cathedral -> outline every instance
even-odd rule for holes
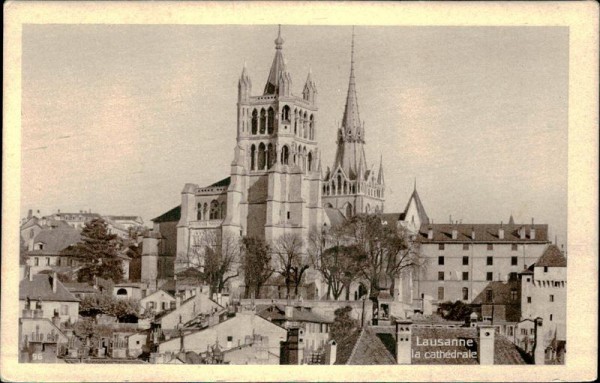
[[[300,94],[294,94],[292,77],[286,67],[283,52],[284,41],[279,30],[275,43],[275,54],[262,92],[254,96],[252,81],[244,65],[238,84],[237,115],[237,138],[229,177],[210,185],[202,187],[196,184],[186,184],[182,192],[180,218],[176,227],[176,271],[186,268],[189,252],[200,251],[204,243],[203,238],[212,232],[219,235],[260,237],[271,243],[286,233],[296,233],[302,238],[308,238],[310,230],[330,224],[341,216],[348,217],[358,213],[382,212],[384,205],[384,179],[382,166],[377,170],[368,168],[365,156],[365,127],[360,118],[356,89],[354,67],[354,35],[352,39],[351,65],[346,102],[341,125],[337,133],[337,153],[332,167],[323,172],[318,144],[315,138],[318,127],[317,87],[309,71]]]

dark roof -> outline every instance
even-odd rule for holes
[[[63,284],[68,291],[74,293],[96,293],[99,291],[87,283],[71,282],[67,283],[67,282],[63,283]]]
[[[71,294],[63,284],[58,280],[56,281],[57,285],[56,292],[53,292],[52,287],[52,280],[53,276],[45,274],[38,274],[33,276],[31,282],[28,277],[21,281],[19,285],[19,300],[26,300],[28,296],[33,302],[39,298],[43,301],[72,301],[76,302],[79,301],[75,296]]]
[[[156,223],[166,222],[170,222],[179,221],[181,217],[181,205],[178,206],[157,217],[150,220]]]
[[[400,220],[406,220],[406,216],[408,212],[408,210],[411,205],[411,201],[415,200],[414,201],[416,205],[417,211],[421,224],[429,224],[429,219],[426,213],[417,191],[415,187],[402,214],[400,214]]]
[[[343,339],[335,339],[337,343],[336,358],[335,364],[340,365],[345,365],[349,360],[355,345],[361,333],[360,329],[351,333]]]
[[[419,232],[419,238],[422,243],[454,242],[459,243],[465,242],[506,243],[541,242],[547,242],[548,229],[548,225],[545,224],[533,226],[536,232],[535,239],[530,239],[530,233],[531,225],[483,224],[449,224],[427,224],[421,225]],[[523,228],[526,230],[526,234],[525,239],[520,239],[519,230]],[[504,239],[499,239],[499,230],[502,226],[504,230]],[[455,228],[458,232],[457,239],[452,239],[452,232]],[[433,228],[433,239],[428,239],[428,230]],[[474,242],[471,237],[472,230],[476,231]]]
[[[359,336],[353,348],[350,356],[345,364],[348,365],[393,365],[397,364],[395,357],[386,346],[380,338],[371,327],[364,327]],[[393,342],[395,345],[395,338]]]
[[[229,186],[231,182],[231,177],[227,177],[208,186],[206,187],[216,187]]]
[[[556,245],[550,244],[545,250],[542,255],[535,264],[536,267],[567,267],[567,261],[560,249]]]
[[[48,229],[42,229],[34,239],[34,243],[38,243],[40,242],[44,244],[43,250],[38,250],[27,253],[31,254],[58,254],[63,250],[70,246],[80,242],[81,238],[80,232],[77,229],[69,227],[64,228]]]
[[[492,315],[495,322],[519,322],[521,315],[521,280],[505,282],[500,281],[490,282],[476,297],[472,303],[482,305],[482,316],[491,317]],[[487,290],[492,290],[493,304],[487,301]],[[512,299],[511,291],[516,291],[516,300]]]
[[[381,214],[381,220],[383,223],[388,222],[386,223],[390,225],[392,224],[396,224],[400,219],[400,213],[383,213],[385,214]]]
[[[332,321],[310,311],[302,310],[295,306],[291,318],[287,318],[285,315],[285,307],[278,305],[258,306],[257,308],[258,315],[270,321],[279,322],[290,320],[290,321],[320,323],[332,323]]]
[[[132,220],[136,221],[137,220],[141,220],[141,217],[137,216],[116,215],[108,215],[107,217],[113,220]]]
[[[331,224],[331,226],[338,226],[342,224],[346,221],[346,218],[340,210],[338,209],[326,207],[325,206],[324,210],[328,217]]]

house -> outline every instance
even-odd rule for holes
[[[113,294],[116,298],[123,299],[133,299],[138,300],[142,298],[147,288],[146,283],[136,282],[123,282],[115,284],[113,290]]]
[[[144,331],[138,332],[134,334],[129,335],[126,337],[127,343],[127,356],[131,358],[138,358],[148,347],[150,330],[144,330]]]
[[[495,281],[488,284],[472,302],[472,306],[477,307],[480,318],[495,327],[497,332],[513,340],[516,332],[517,323],[521,320],[521,280],[515,279],[510,281]]]
[[[256,314],[255,310],[248,308],[242,308],[234,316],[205,328],[175,337],[163,342],[158,345],[158,353],[162,354],[168,352],[193,351],[197,353],[205,352],[217,343],[223,352],[252,343],[258,346],[255,336],[261,336],[261,346],[264,351],[274,355],[269,359],[279,365],[280,349],[280,342],[286,340],[287,330],[280,326]],[[243,357],[238,355],[239,359]]]
[[[57,311],[51,312],[50,320],[42,308],[41,304],[29,301],[24,307],[19,322],[19,362],[24,363],[55,363],[61,351],[62,347],[66,347],[68,339],[61,329],[60,324],[61,320]]]
[[[32,240],[32,248],[25,253],[27,259],[27,263],[34,275],[44,270],[50,270],[62,267],[68,269],[72,270],[76,268],[80,265],[80,261],[64,250],[81,241],[80,232],[74,228],[68,227],[62,228],[42,228]]]
[[[162,290],[158,290],[141,299],[140,302],[141,309],[140,313],[143,314],[148,311],[151,311],[157,314],[176,308],[176,299],[170,294]]]
[[[303,344],[305,357],[309,357],[313,353],[323,353],[329,338],[330,327],[333,321],[312,312],[311,307],[298,305],[297,307],[290,304],[283,306],[274,304],[265,307],[258,306],[257,311],[258,315],[286,329],[297,328],[303,330]]]
[[[60,322],[70,321],[72,324],[78,320],[79,312],[79,299],[72,294],[68,290],[57,277],[56,272],[52,275],[42,274],[33,275],[30,273],[28,278],[23,279],[20,283],[19,288],[19,300],[20,310],[25,310],[26,307],[30,307],[31,302],[34,302],[44,314],[44,318],[51,319],[55,310],[59,313]]]
[[[154,321],[155,325],[163,330],[175,330],[195,318],[201,314],[213,314],[221,311],[225,308],[209,298],[207,294],[200,293],[199,288],[196,293],[196,294],[184,301],[182,300],[180,296],[175,297],[176,301],[175,308],[163,312],[155,317]]]
[[[64,282],[63,284],[69,292],[79,299],[94,296],[99,293],[99,290],[94,286],[88,283],[70,282]]]

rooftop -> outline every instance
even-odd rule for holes
[[[180,220],[181,216],[181,205],[180,205],[176,207],[151,220],[152,221],[156,223],[169,222],[176,222]]]
[[[545,250],[542,255],[535,264],[536,267],[567,267],[567,261],[565,257],[562,252],[556,245],[550,244]]]
[[[257,305],[257,311],[258,315],[264,318],[275,322],[288,321],[301,322],[324,323],[332,323],[332,321],[322,317],[319,315],[308,310],[302,309],[299,307],[294,307],[291,319],[285,316],[285,307],[281,305]]]
[[[19,285],[19,300],[25,300],[29,297],[33,301],[40,299],[43,301],[67,301],[78,302],[79,300],[72,294],[68,290],[58,279],[56,282],[56,292],[53,292],[52,285],[52,275],[42,274],[33,275],[31,282],[28,277],[22,280]]]
[[[419,233],[419,238],[422,243],[438,243],[442,242],[451,243],[460,243],[468,242],[499,243],[548,242],[548,225],[544,224],[540,225],[500,224],[422,224]],[[526,233],[525,239],[521,239],[519,232],[520,229],[524,229]],[[535,239],[531,239],[530,232],[532,227],[535,228]],[[504,229],[504,239],[499,239],[499,229]],[[428,239],[428,233],[429,229],[433,229],[433,239]],[[452,240],[452,234],[453,230],[457,230],[457,238]],[[472,231],[475,231],[475,240],[472,239]]]

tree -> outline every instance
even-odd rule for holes
[[[251,290],[256,298],[260,298],[260,288],[264,285],[274,272],[271,263],[271,256],[270,249],[263,239],[252,237],[244,237],[242,240],[242,263],[241,267],[244,272],[245,286],[245,296],[249,297]]]
[[[102,293],[91,296],[87,296],[81,299],[80,304],[79,312],[81,316],[95,318],[97,315],[102,314],[116,317],[121,322],[136,322],[140,317],[139,313],[140,309],[139,302],[133,299],[119,299],[107,293]]]
[[[106,279],[110,279],[116,283],[120,282],[123,278],[123,273],[121,261],[117,256],[119,244],[117,236],[108,232],[108,228],[106,223],[101,217],[90,221],[85,224],[81,232],[82,240],[74,246],[66,250],[80,259],[83,264],[82,268],[78,271],[78,280],[81,282],[87,282],[91,281],[96,277],[100,277]]]
[[[339,308],[334,311],[334,321],[331,327],[330,334],[331,338],[335,340],[339,343],[351,335],[357,332],[359,328],[359,324],[357,320],[353,319],[350,314],[353,309],[349,306]]]
[[[406,229],[384,224],[378,214],[360,215],[355,216],[345,224],[345,234],[358,253],[357,262],[360,269],[359,275],[370,283],[371,291],[371,299],[376,299],[380,291],[388,289],[393,286],[393,280],[408,271],[421,266],[422,262],[418,249],[418,245],[410,240],[410,235]]]
[[[439,305],[439,309],[443,318],[448,320],[457,321],[466,321],[466,319],[470,317],[471,313],[473,312],[471,306],[459,300],[458,300],[454,302],[448,301],[444,302]]]
[[[241,244],[237,237],[225,232],[221,233],[215,230],[199,231],[190,241],[191,242],[189,251],[181,257],[188,268],[192,268],[201,272],[197,274],[198,282],[209,284],[210,290],[210,295],[222,292],[229,280],[238,276],[239,274],[238,270]]]
[[[284,279],[286,287],[287,297],[290,298],[290,292],[292,285],[294,288],[294,297],[298,296],[298,289],[302,281],[303,276],[305,272],[309,267],[308,261],[307,257],[303,254],[303,239],[297,234],[287,233],[279,237],[275,243],[274,252],[278,258],[278,272]]]
[[[327,284],[327,298],[331,294],[335,300],[338,300],[344,290],[346,291],[346,300],[349,300],[350,284],[358,277],[360,270],[360,260],[358,248],[354,245],[343,245],[342,232],[339,227],[332,227],[330,230],[312,231],[309,237],[309,243],[308,250],[312,266],[320,272]]]

